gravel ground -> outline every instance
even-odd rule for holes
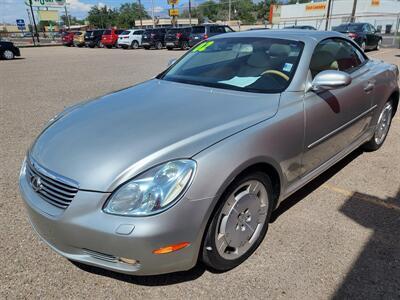
[[[199,266],[187,272],[151,277],[137,277],[121,275],[95,268],[75,265],[51,251],[33,232],[27,219],[17,185],[18,171],[27,149],[46,122],[66,106],[129,86],[150,78],[163,70],[170,59],[182,55],[182,51],[134,51],[53,47],[21,50],[23,57],[14,61],[0,61],[1,136],[0,221],[0,298],[140,298],[264,298],[285,299],[400,298],[400,155],[400,114],[394,119],[388,139],[380,151],[372,153],[355,152],[283,203],[275,213],[266,239],[252,257],[236,269],[223,274],[214,274]],[[379,52],[369,52],[370,57],[383,59],[400,65],[400,50],[386,49]]]

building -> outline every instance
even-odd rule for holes
[[[192,18],[191,21],[187,18],[188,19],[182,18],[178,18],[177,21],[177,26],[181,27],[188,26],[193,25],[197,25],[198,23],[198,19],[196,18]],[[156,17],[155,22],[156,27],[168,27],[172,26],[172,19],[170,18],[157,18]],[[151,19],[143,19],[142,22],[142,26],[145,28],[151,28],[153,25],[153,20]],[[136,27],[140,27],[140,21],[136,19],[135,23]]]
[[[310,3],[300,4],[283,5],[276,7],[273,16],[273,28],[295,25],[310,25],[320,29],[325,29],[327,19],[328,5],[328,1],[323,1],[319,2],[315,1]],[[369,22],[384,33],[388,27],[392,31],[399,30],[400,14],[400,0],[358,0],[355,15],[355,22]],[[350,21],[351,14],[353,7],[353,0],[331,0],[331,16],[328,22],[328,29],[343,23]]]

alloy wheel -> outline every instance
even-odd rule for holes
[[[374,136],[375,142],[378,145],[382,144],[385,139],[387,134],[389,130],[390,125],[392,116],[392,104],[391,102],[387,102],[384,107],[379,117],[377,125]]]
[[[10,60],[14,58],[14,53],[10,50],[6,50],[3,52],[3,56],[6,60]]]
[[[229,197],[221,210],[217,224],[218,224],[215,234],[215,245],[220,256],[228,260],[234,260],[244,255],[258,239],[265,224],[268,212],[269,204],[267,191],[263,183],[257,180],[249,180],[239,186]]]

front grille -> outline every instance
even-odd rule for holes
[[[27,161],[27,171],[28,181],[30,182],[33,189],[36,193],[40,195],[42,199],[55,206],[64,209],[68,207],[78,191],[78,184],[68,179],[55,174],[39,166],[31,161]]]

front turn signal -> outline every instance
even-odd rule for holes
[[[182,243],[171,245],[154,250],[153,251],[154,254],[165,254],[173,252],[184,248],[190,245],[190,243],[186,242],[182,242]]]

